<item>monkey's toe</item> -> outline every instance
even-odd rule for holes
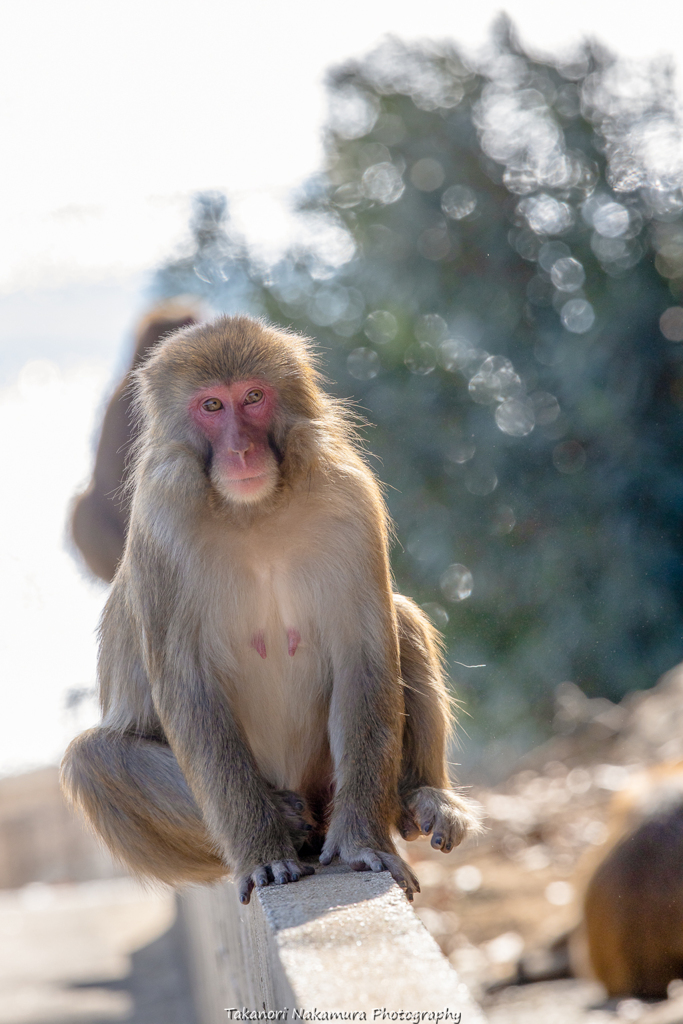
[[[337,848],[329,848],[323,851],[320,857],[321,864],[329,864],[335,856],[339,856],[342,861],[346,863],[355,871],[371,871],[376,872],[389,871],[392,877],[403,890],[407,898],[412,901],[414,893],[420,891],[419,881],[408,865],[398,855],[367,847],[361,847],[352,849],[341,850]]]
[[[412,902],[414,894],[420,891],[420,886],[417,877],[408,865],[398,856],[398,855],[381,852],[379,855],[382,859],[385,869],[390,872],[394,880],[404,892],[408,900]]]
[[[297,881],[306,876],[314,874],[315,870],[312,866],[292,859],[284,859],[270,862],[259,866],[249,873],[242,876],[236,880],[240,902],[245,905],[249,903],[254,887],[260,888],[273,884],[279,885]]]
[[[467,833],[479,833],[482,828],[481,822],[482,810],[479,804],[465,798],[451,790],[439,789],[432,787],[421,787],[408,798],[405,810],[412,815],[423,835],[432,835],[430,846],[447,854],[461,842]]]

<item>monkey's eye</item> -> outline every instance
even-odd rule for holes
[[[215,398],[209,398],[202,403],[202,407],[204,411],[209,412],[216,412],[223,408],[223,404],[219,399]]]
[[[251,389],[245,397],[244,404],[254,404],[260,401],[263,397],[263,391],[259,389]]]

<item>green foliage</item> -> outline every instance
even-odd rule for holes
[[[471,735],[510,735],[523,745],[551,715],[554,686],[571,678],[588,693],[618,699],[631,688],[649,686],[681,657],[683,465],[683,229],[679,134],[667,70],[631,68],[588,45],[568,63],[542,61],[522,52],[505,24],[477,67],[451,46],[408,47],[392,40],[366,59],[339,69],[332,76],[326,171],[305,187],[300,206],[314,240],[267,269],[258,265],[225,224],[221,197],[199,197],[194,252],[159,272],[158,292],[203,291],[218,309],[252,311],[317,338],[335,392],[353,397],[373,425],[366,433],[400,538],[392,558],[398,587],[424,604],[447,635],[451,660],[487,668],[453,669],[473,718]]]

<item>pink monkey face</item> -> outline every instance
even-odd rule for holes
[[[218,491],[229,501],[244,504],[255,503],[273,490],[278,481],[278,465],[269,441],[269,432],[276,406],[275,390],[263,381],[251,379],[230,384],[219,384],[202,389],[193,395],[189,407],[190,417],[210,443],[212,449],[211,478]]]

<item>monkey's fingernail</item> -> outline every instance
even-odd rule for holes
[[[304,810],[305,806],[303,802],[299,800],[297,801],[296,801],[294,805],[296,810],[300,811]]]
[[[438,846],[442,844],[443,838],[440,834],[438,834],[433,837],[432,841],[432,845],[434,846]]]
[[[244,894],[240,896],[240,900],[241,904],[245,905],[249,903],[249,896]]]
[[[309,823],[304,823],[303,826],[303,830],[306,831],[311,831],[313,830],[313,826]]]
[[[299,880],[300,876],[298,873],[292,873],[291,875],[291,879],[294,883],[295,882]]]
[[[452,842],[448,842],[450,843],[447,843],[445,848],[446,852],[450,852],[452,850],[453,846]]]

